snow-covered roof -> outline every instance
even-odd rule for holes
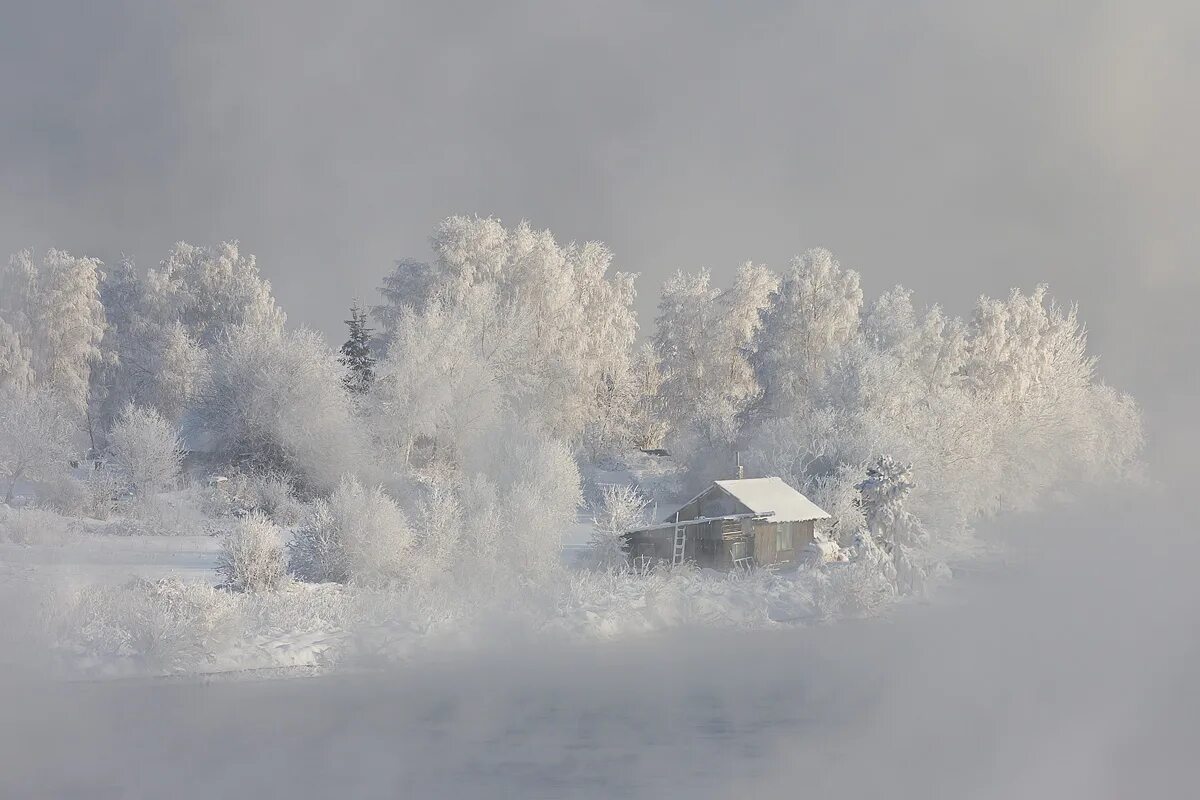
[[[756,514],[771,514],[770,522],[789,522],[828,519],[830,515],[778,477],[765,477],[714,481],[715,485],[734,497],[740,503]]]

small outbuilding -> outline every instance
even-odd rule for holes
[[[629,558],[636,564],[695,562],[699,566],[722,570],[794,563],[807,543],[814,542],[814,525],[817,520],[829,519],[830,515],[778,477],[718,480],[658,524],[625,533]]]

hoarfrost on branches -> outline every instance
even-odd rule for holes
[[[399,584],[405,582],[413,572],[413,549],[415,538],[403,511],[381,486],[366,488],[356,478],[346,477],[326,501],[319,501],[309,520],[298,532],[290,546],[290,561],[292,572],[307,580],[374,585]]]
[[[224,580],[224,586],[235,591],[255,592],[277,589],[286,578],[286,570],[282,530],[264,515],[253,513],[238,522],[233,531],[225,536],[217,564],[217,572]]]
[[[47,390],[8,391],[0,394],[0,473],[5,479],[4,502],[11,504],[18,481],[50,481],[65,471],[74,449],[74,436],[73,415],[56,393]]]
[[[143,503],[150,501],[158,494],[173,487],[179,476],[184,456],[182,442],[176,429],[155,410],[130,404],[116,421],[108,436],[112,464],[123,477],[136,498]]]
[[[645,522],[649,500],[636,486],[608,484],[601,487],[600,495],[593,505],[592,514],[593,531],[589,543],[591,548],[593,564],[602,569],[624,568],[627,560],[624,535]]]

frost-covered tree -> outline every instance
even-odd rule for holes
[[[145,281],[145,309],[163,328],[178,320],[187,334],[201,348],[208,349],[219,343],[229,331],[239,328],[253,328],[277,333],[281,331],[286,318],[272,296],[270,283],[261,277],[255,257],[242,255],[238,243],[232,241],[222,243],[214,248],[198,247],[183,242],[177,243],[159,265],[148,272]]]
[[[867,523],[858,487],[865,477],[865,467],[841,463],[836,468],[813,477],[805,487],[806,493],[821,508],[831,515],[831,520],[816,523],[816,534],[818,539],[835,543],[844,547],[851,547],[857,538],[866,528]]]
[[[282,530],[267,517],[253,512],[238,522],[233,531],[224,537],[217,562],[216,571],[223,579],[223,586],[234,591],[245,592],[267,591],[278,588],[287,577]]]
[[[639,399],[637,378],[631,367],[618,374],[602,375],[597,384],[594,412],[585,424],[580,438],[586,455],[594,464],[607,455],[619,454],[640,439],[636,431]]]
[[[195,401],[207,378],[208,353],[239,329],[259,329],[270,335],[282,334],[285,317],[272,298],[269,282],[262,279],[253,256],[243,256],[236,242],[225,242],[215,248],[197,247],[181,242],[154,268],[141,276],[130,259],[125,259],[101,284],[102,299],[109,318],[103,341],[102,368],[92,382],[94,427],[105,430],[128,403],[154,408],[170,420],[179,422],[185,410]]]
[[[27,367],[31,385],[55,391],[71,409],[82,412],[86,405],[92,364],[100,357],[99,345],[104,333],[105,317],[99,294],[102,264],[98,260],[73,256],[66,252],[51,249],[37,262],[28,250],[13,255],[5,268],[0,268],[0,315],[13,332],[5,336],[9,351],[17,341],[28,356]]]
[[[179,309],[164,306],[162,296],[153,297],[148,293],[147,282],[130,259],[124,259],[114,269],[107,271],[101,284],[101,296],[106,312],[107,324],[101,345],[102,357],[92,376],[91,419],[94,431],[102,435],[129,403],[155,409],[169,420],[178,422],[203,383],[207,364],[206,353],[179,316]]]
[[[991,441],[985,462],[978,467],[979,482],[991,486],[990,503],[996,508],[1027,506],[1049,487],[1076,475],[1093,475],[1097,464],[1125,469],[1141,446],[1140,418],[1133,403],[1094,380],[1095,359],[1087,354],[1086,334],[1073,307],[1065,309],[1050,301],[1046,287],[1040,286],[1029,295],[1014,291],[1006,302],[982,297],[971,321],[963,366],[959,370],[966,393],[977,407],[984,408],[991,422]],[[1098,451],[1092,446],[1103,438],[1113,447]]]
[[[612,569],[625,567],[627,559],[624,535],[645,522],[649,500],[635,485],[602,485],[599,498],[593,503],[592,512],[593,531],[589,542],[593,563],[600,568]]]
[[[379,350],[385,353],[402,315],[406,312],[423,309],[433,298],[438,288],[436,268],[432,265],[411,259],[401,259],[396,262],[393,270],[384,277],[378,290],[385,302],[371,308],[371,313],[382,326],[376,338]]]
[[[38,482],[54,479],[66,470],[74,449],[74,415],[60,395],[51,388],[37,390],[0,392],[0,474],[5,482],[4,503],[11,503],[17,483],[23,480]]]
[[[1075,480],[1119,476],[1129,469],[1141,445],[1140,417],[1132,401],[1096,381],[1084,334],[1075,312],[1050,303],[1044,287],[1029,295],[1015,291],[1007,301],[981,300],[969,326],[935,308],[919,315],[907,290],[898,288],[885,293],[847,334],[843,325],[823,325],[839,333],[821,338],[820,357],[793,371],[779,354],[812,351],[790,345],[786,335],[776,353],[767,329],[779,323],[777,308],[767,310],[756,360],[766,385],[790,370],[782,392],[743,431],[747,461],[755,471],[782,476],[828,503],[845,503],[848,476],[886,455],[911,466],[924,480],[910,488],[905,503],[945,548],[966,534],[973,520],[1002,508],[1027,506],[1052,487]],[[841,307],[838,318],[852,322],[855,302],[834,303],[854,281],[843,279],[818,308]],[[844,545],[855,530],[839,524],[837,536]],[[774,362],[775,379],[762,368]],[[788,293],[786,278],[776,303]]]
[[[732,404],[740,411],[748,401],[756,396],[760,390],[750,359],[757,345],[755,337],[762,325],[762,314],[771,304],[773,295],[779,288],[779,277],[764,266],[745,261],[737,270],[730,288],[722,292],[718,302],[722,312],[717,328],[718,342],[715,350],[725,371],[724,386]]]
[[[144,502],[174,486],[180,474],[184,453],[178,430],[152,408],[143,408],[130,404],[118,418],[109,433],[108,440],[112,463],[136,497]]]
[[[967,335],[966,325],[961,318],[947,318],[939,306],[935,305],[924,316],[913,335],[910,353],[913,367],[926,390],[931,392],[945,389],[957,383],[966,359]]]
[[[882,456],[867,469],[867,477],[858,486],[869,536],[891,556],[900,590],[907,593],[920,590],[925,576],[921,568],[919,551],[929,546],[929,536],[920,521],[906,508],[905,500],[914,487],[911,466],[902,464],[888,456]]]
[[[759,382],[751,364],[762,314],[778,284],[778,278],[764,267],[747,262],[738,267],[732,286],[722,291],[711,286],[707,270],[691,275],[679,272],[665,283],[660,303],[655,348],[664,375],[659,389],[670,431],[669,438],[671,452],[697,470],[709,464],[721,470],[731,466],[745,416],[760,395]]]
[[[0,392],[21,392],[28,388],[33,378],[29,352],[22,344],[18,333],[0,316]]]
[[[528,344],[521,319],[504,318],[496,302],[494,288],[474,287],[455,304],[438,299],[421,311],[405,310],[396,326],[387,356],[378,364],[369,399],[373,434],[381,451],[398,464],[423,466],[432,462],[457,462],[466,441],[493,428],[503,407],[517,405],[520,399],[505,378],[526,357]]]
[[[266,327],[252,326],[232,330],[227,338],[212,350],[210,376],[198,399],[185,436],[191,448],[210,452],[226,460],[259,469],[277,469],[296,476],[310,488],[329,490],[336,486],[343,475],[359,473],[371,466],[365,457],[361,433],[352,413],[351,400],[342,385],[343,372],[334,354],[317,333],[304,329],[282,332]]]
[[[719,291],[712,286],[709,271],[703,270],[695,273],[677,271],[664,282],[659,298],[654,347],[663,376],[660,391],[663,398],[667,423],[673,433],[698,421],[706,406],[705,398],[718,378],[713,374],[710,335],[719,314],[717,303]]]
[[[886,455],[878,458],[866,471],[866,478],[856,487],[860,493],[867,530],[879,542],[889,547],[896,545],[913,548],[925,544],[928,536],[922,525],[905,506],[905,499],[915,486],[911,465],[905,465]]]
[[[661,391],[663,376],[658,357],[652,344],[646,342],[635,352],[631,369],[631,382],[635,400],[631,423],[632,441],[638,447],[644,449],[661,448],[668,431],[664,399]]]
[[[387,356],[379,371],[390,374],[393,386],[384,393],[393,397],[427,390],[424,378],[404,389],[411,363],[418,363],[411,353],[415,333],[449,350],[465,347],[469,373],[485,369],[497,407],[532,420],[577,445],[589,423],[609,431],[632,412],[624,386],[637,325],[632,310],[633,276],[610,272],[612,254],[600,243],[560,246],[548,231],[537,231],[524,221],[511,230],[492,218],[450,217],[439,226],[431,239],[436,258],[430,266],[401,261],[381,289],[387,302],[374,312],[383,329],[380,339],[388,345]],[[459,384],[461,373],[456,367],[449,372],[427,370],[427,379]],[[416,346],[426,353],[432,345]]]
[[[780,414],[805,405],[812,384],[819,379],[828,360],[858,333],[863,297],[858,273],[852,270],[844,270],[827,249],[814,249],[793,260],[764,312],[753,359],[755,369],[764,394],[763,407],[768,414]]]
[[[902,351],[911,346],[912,339],[916,336],[916,314],[913,304],[911,291],[898,284],[879,297],[864,316],[862,322],[862,334],[867,344],[876,350],[882,352],[893,352]]]
[[[633,418],[638,398],[633,366],[633,348],[638,328],[633,306],[636,295],[634,285],[635,275],[618,272],[609,277],[613,253],[602,244],[590,242],[580,247],[567,247],[567,262],[572,271],[579,304],[582,310],[578,336],[581,347],[574,355],[581,365],[582,385],[589,392],[581,396],[582,437],[594,460],[602,454],[622,451],[631,445]]]
[[[372,330],[368,325],[366,312],[355,303],[350,310],[350,319],[345,321],[349,329],[349,337],[339,350],[339,361],[347,372],[343,382],[347,390],[355,394],[365,393],[374,379],[374,367],[376,360],[372,354],[370,345]]]

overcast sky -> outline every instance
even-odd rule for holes
[[[149,267],[179,238],[202,244],[237,237],[259,260],[291,318],[341,337],[345,308],[355,295],[367,302],[394,258],[427,255],[429,230],[448,213],[478,213],[550,228],[563,240],[601,239],[614,247],[620,268],[641,273],[639,310],[648,329],[659,283],[672,269],[707,266],[723,278],[744,258],[782,267],[793,253],[822,244],[862,274],[869,297],[898,281],[962,314],[977,295],[1048,281],[1058,297],[1080,301],[1107,379],[1136,393],[1153,412],[1176,413],[1200,398],[1195,360],[1200,271],[1198,261],[1200,10],[1189,2],[1004,3],[970,10],[965,2],[761,3],[638,2],[407,3],[223,2],[177,5],[155,0],[0,2],[0,249],[57,246],[114,260],[124,251]]]

